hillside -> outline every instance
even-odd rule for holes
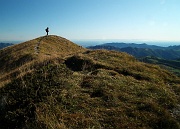
[[[123,129],[137,129],[141,128],[154,129],[180,129],[180,78],[157,66],[137,61],[134,57],[125,53],[121,52],[102,50],[88,50],[77,45],[64,38],[57,36],[47,36],[38,38],[0,50],[0,118],[0,128],[5,129],[21,129],[25,128],[32,129],[40,129],[44,128],[51,129]]]
[[[45,60],[49,58],[62,57],[68,56],[72,54],[84,51],[86,50],[80,46],[79,46],[64,38],[52,35],[50,36],[45,36],[34,39],[23,43],[14,45],[10,47],[0,50],[0,84],[1,84],[5,83],[12,79],[10,78],[15,76],[19,76],[25,73],[33,71],[28,67],[30,67],[40,61],[41,61]]]
[[[87,48],[95,50],[98,49],[114,50],[116,51],[125,52],[136,57],[139,60],[147,63],[156,64],[163,68],[164,68],[177,75],[180,76],[180,72],[179,67],[180,65],[178,60],[180,56],[180,51],[179,46],[178,46],[160,47],[152,45],[140,44],[128,44],[130,45],[123,43],[108,43],[103,45],[91,46]],[[135,48],[132,47],[134,46]],[[159,49],[156,49],[157,48]]]

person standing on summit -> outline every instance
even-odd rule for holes
[[[48,36],[49,29],[48,26],[45,30]]]

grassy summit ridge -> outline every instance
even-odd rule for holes
[[[0,75],[0,80],[6,80],[6,83],[0,83],[0,124],[2,129],[9,128],[29,128],[68,129],[73,128],[81,129],[95,128],[99,129],[104,128],[113,129],[128,128],[132,129],[137,128],[153,128],[176,129],[180,128],[180,117],[179,113],[180,109],[180,78],[157,66],[144,63],[138,61],[133,57],[125,53],[112,51],[100,50],[89,51],[63,38],[56,36],[49,36],[47,37],[41,37],[0,51],[0,70],[5,73]],[[40,40],[39,48],[39,54],[35,53],[34,48]],[[30,55],[30,59],[22,58],[26,54]],[[5,53],[9,53],[10,58],[7,58]],[[13,62],[13,67],[8,67]]]
[[[10,81],[21,74],[25,72],[25,73],[29,71],[30,73],[33,69],[34,68],[30,68],[35,64],[44,60],[47,60],[48,58],[63,57],[71,55],[71,54],[85,51],[86,49],[79,46],[64,38],[58,36],[52,35],[48,36],[45,36],[34,39],[20,44],[14,45],[10,47],[0,50],[0,85],[4,85],[2,84]]]

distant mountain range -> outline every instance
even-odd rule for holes
[[[176,46],[163,47],[154,45],[148,45],[144,43],[143,44],[127,43],[107,43],[105,44],[93,46],[89,46],[88,48],[93,49],[101,49],[114,50],[119,51],[126,52],[136,57],[136,58],[140,58],[148,56],[152,56],[161,58],[170,60],[175,59],[176,59],[180,58],[180,45]]]
[[[0,43],[0,49],[1,49],[5,47],[13,45],[12,43]]]

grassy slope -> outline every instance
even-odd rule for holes
[[[58,36],[50,35],[49,37],[45,36],[34,39],[20,44],[14,45],[10,47],[0,50],[0,86],[5,84],[7,83],[16,77],[18,77],[24,74],[25,73],[34,71],[33,70],[33,68],[31,68],[33,65],[44,60],[47,60],[48,58],[63,57],[71,55],[72,53],[76,53],[85,51],[85,49],[80,46],[79,46],[64,38]],[[35,47],[38,47],[38,50],[35,51]],[[37,51],[40,53],[38,54],[37,55]]]
[[[86,50],[62,38],[54,36],[52,36],[46,39],[43,39],[39,47],[39,54],[34,54],[34,50],[29,47],[36,45],[36,39],[20,45],[19,47],[25,46],[29,46],[26,52],[32,56],[33,60],[27,61],[13,68],[18,71],[20,76],[11,77],[9,82],[0,87],[0,98],[1,104],[0,106],[1,114],[0,122],[1,128],[24,128],[48,128],[52,129],[83,128],[145,128],[151,128],[178,129],[180,118],[179,114],[180,90],[180,79],[167,71],[161,69],[155,65],[151,65],[139,62],[133,57],[127,54],[118,52],[101,50],[93,51]],[[2,65],[0,67],[8,71],[9,67]],[[13,49],[18,46],[15,46],[10,49],[3,50],[4,53]],[[69,44],[60,44],[62,42],[69,42]],[[17,57],[17,52],[13,58]],[[6,62],[11,62],[7,58]],[[21,72],[17,70],[21,68]],[[22,50],[22,56],[24,51]]]

